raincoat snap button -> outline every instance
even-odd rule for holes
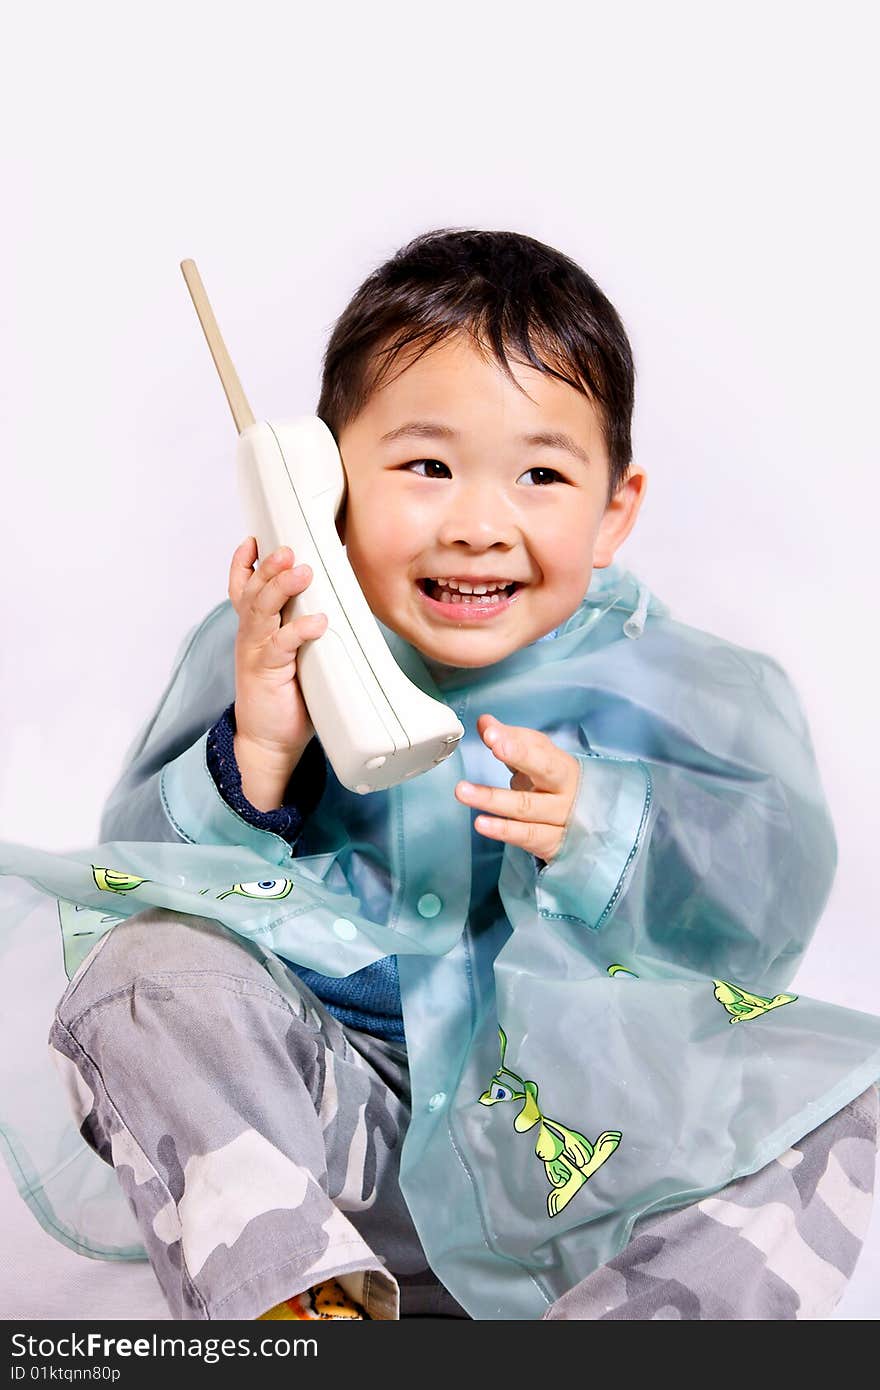
[[[432,1112],[440,1108],[444,1103],[446,1099],[446,1092],[437,1092],[428,1100],[428,1110]]]
[[[417,911],[422,917],[429,918],[433,918],[440,912],[442,905],[441,899],[435,893],[428,893],[421,896],[417,903]]]
[[[344,940],[351,940],[355,938],[357,934],[357,928],[350,920],[343,918],[336,918],[332,925],[332,929],[337,936]]]

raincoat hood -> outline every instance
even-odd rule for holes
[[[278,957],[336,977],[396,954],[412,1087],[412,1119],[401,1150],[400,1183],[433,1270],[473,1318],[538,1318],[554,1300],[622,1249],[638,1217],[699,1200],[776,1157],[880,1077],[880,1018],[793,994],[788,988],[829,896],[837,848],[804,714],[790,681],[775,660],[676,621],[639,579],[613,565],[596,573],[581,605],[562,627],[488,668],[444,668],[383,627],[391,652],[412,681],[454,708],[467,732],[454,754],[430,772],[383,792],[357,797],[332,775],[297,845],[245,823],[222,799],[205,765],[206,734],[234,696],[235,611],[220,603],[185,640],[158,709],[135,739],[103,815],[98,846],[64,853],[0,843],[0,946],[6,992],[2,1132],[18,1187],[47,1231],[84,1254],[123,1259],[144,1257],[138,1232],[112,1171],[79,1139],[44,1044],[55,1003],[92,946],[114,923],[151,905],[212,918],[231,928],[285,990],[291,988]],[[504,773],[475,730],[484,711],[509,724],[539,729],[579,761],[579,785],[560,851],[546,866],[522,849],[481,837],[453,790],[459,780],[506,786]]]

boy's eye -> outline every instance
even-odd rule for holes
[[[533,467],[521,476],[525,477],[529,474],[539,474],[544,476],[534,485],[544,486],[557,480],[566,481],[556,470],[544,467]],[[407,469],[413,469],[424,464],[426,469],[430,466],[450,471],[445,463],[435,459],[420,459],[408,463],[403,466]],[[438,474],[430,472],[419,475],[436,479]]]
[[[526,471],[528,473],[546,475],[538,485],[546,485],[556,480],[565,481],[557,471],[546,467],[536,467]],[[527,474],[522,475],[524,478]]]
[[[404,465],[408,470],[422,464],[429,465],[434,465],[439,468],[445,468],[449,471],[447,465],[435,459],[422,459],[413,461]],[[435,477],[438,475],[431,473],[427,473],[420,476]]]

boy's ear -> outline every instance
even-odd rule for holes
[[[341,543],[345,544],[345,521],[347,509],[347,493],[338,511],[335,521],[337,534]]]
[[[593,568],[605,568],[612,563],[616,552],[633,528],[645,495],[647,484],[647,476],[643,468],[634,466],[619,487],[607,507],[600,523],[594,546]]]

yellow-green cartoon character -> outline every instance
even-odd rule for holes
[[[148,880],[125,872],[92,865],[93,876],[97,886],[100,890],[118,893],[126,893],[137,889],[140,885]]]
[[[729,1021],[731,1024],[750,1020],[760,1016],[773,1009],[797,1000],[798,996],[782,993],[769,998],[750,993],[728,982],[713,979],[715,997],[732,1016]]]
[[[533,1081],[523,1079],[504,1065],[507,1041],[504,1031],[499,1027],[501,1063],[488,1088],[479,1098],[480,1103],[489,1106],[501,1101],[522,1101],[522,1107],[514,1121],[514,1129],[521,1134],[539,1125],[535,1153],[544,1164],[547,1177],[553,1188],[547,1199],[548,1214],[552,1217],[559,1213],[586,1182],[617,1148],[622,1137],[621,1131],[603,1131],[593,1145],[581,1134],[543,1115],[537,1103],[538,1087]]]
[[[236,884],[229,889],[217,895],[218,900],[233,894],[241,895],[247,897],[275,900],[284,898],[289,895],[293,887],[292,881],[285,879],[272,879],[252,883]]]

